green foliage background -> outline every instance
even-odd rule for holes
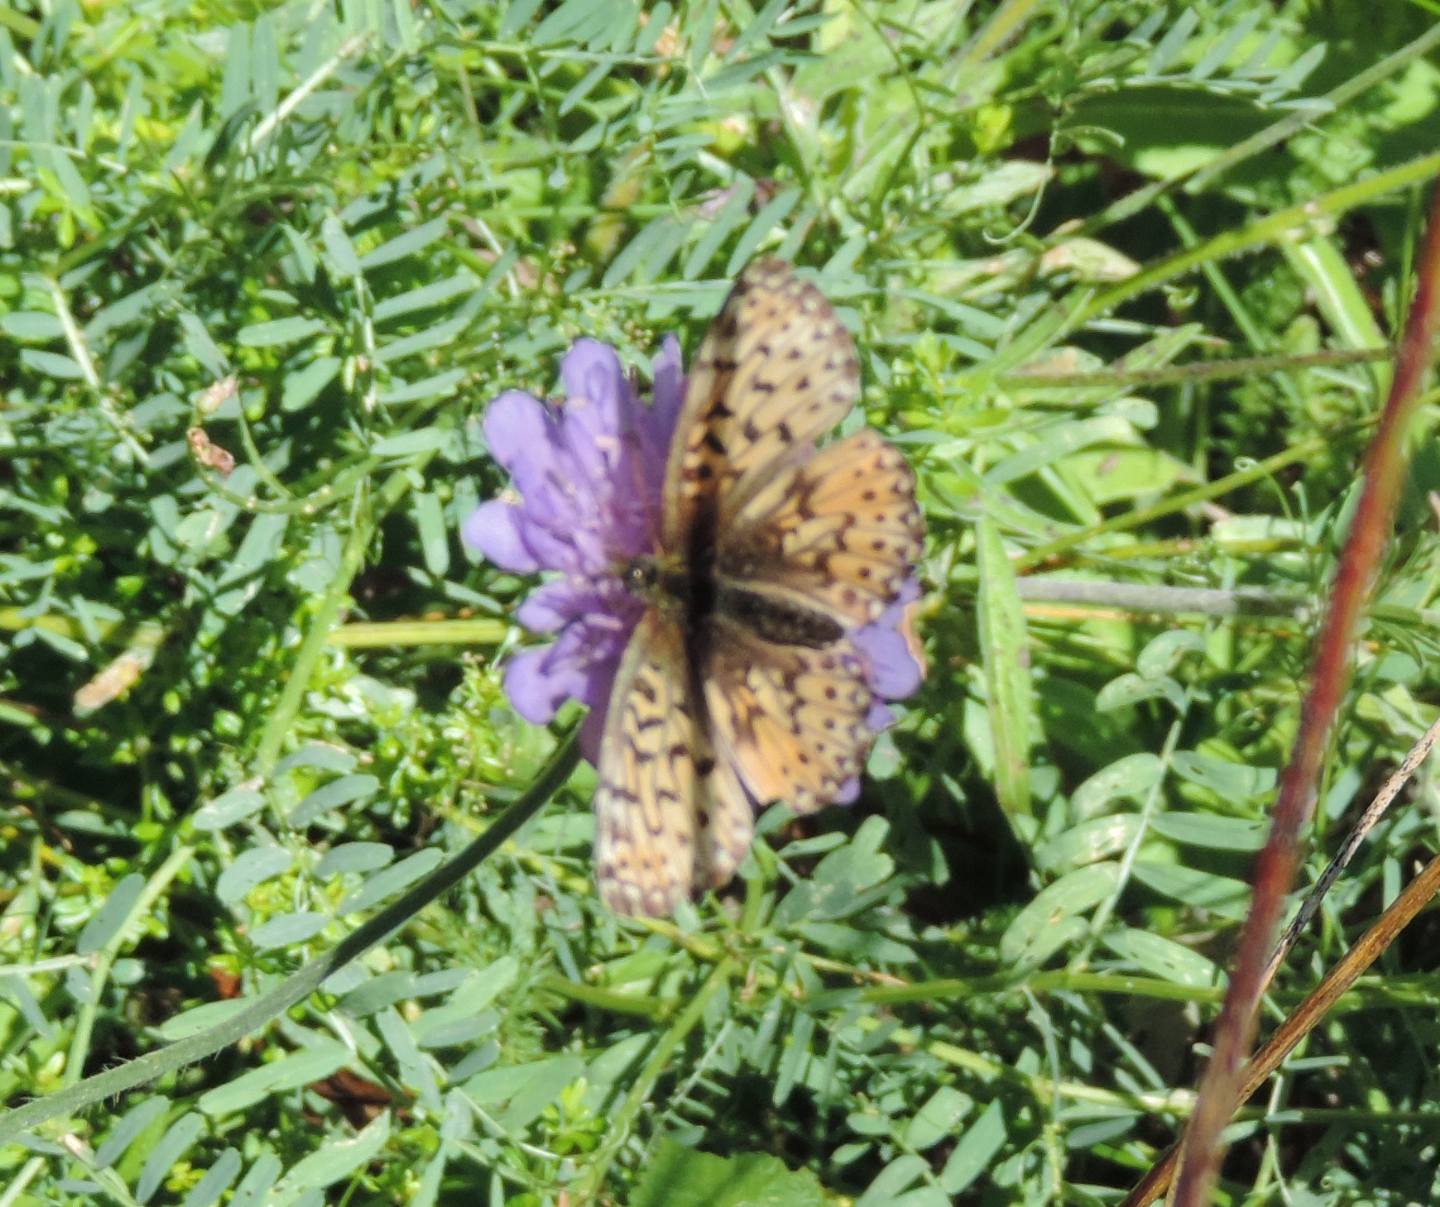
[[[869,419],[911,455],[930,527],[924,626],[932,674],[876,749],[862,802],[800,824],[773,808],[740,883],[667,922],[619,924],[590,887],[589,769],[477,874],[270,1026],[218,1055],[0,1149],[0,1205],[80,1203],[726,1203],[1116,1202],[1183,1121],[1274,780],[1293,733],[1312,627],[1307,616],[1183,611],[1165,587],[1254,588],[1288,600],[1322,598],[1386,363],[1308,354],[1384,347],[1404,314],[1426,183],[1440,170],[1440,62],[1430,6],[1306,3],[659,3],[610,0],[179,5],[59,2],[0,10],[0,769],[0,1099],[13,1106],[211,1025],[322,952],[473,837],[532,780],[556,740],[511,713],[495,668],[524,637],[508,619],[530,585],[476,562],[455,537],[463,516],[504,484],[479,434],[485,402],[507,387],[552,393],[560,354],[580,334],[614,343],[642,377],[666,332],[691,349],[739,267],[762,250],[809,268],[858,336]],[[1229,1203],[1405,1203],[1437,1199],[1434,921],[1423,919],[1245,1114],[1223,1191]],[[1435,716],[1436,460],[1426,430],[1319,809],[1311,879],[1366,793]],[[1427,771],[1340,884],[1271,996],[1270,1019],[1294,1003],[1435,844],[1436,787]],[[1033,578],[1099,584],[1098,602],[1034,599]]]

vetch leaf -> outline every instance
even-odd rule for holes
[[[247,998],[234,998],[205,1003],[171,1017],[152,1029],[154,1034],[163,1041],[169,1043],[201,1032],[219,1024],[236,1014],[252,1003]]]
[[[14,339],[47,343],[64,337],[64,326],[55,314],[42,311],[23,311],[0,315],[0,331]]]
[[[392,1007],[381,1011],[374,1016],[375,1027],[397,1062],[401,1084],[416,1091],[421,1102],[430,1110],[439,1113],[442,1106],[434,1068],[421,1051],[409,1027]]]
[[[254,1162],[232,1197],[227,1207],[258,1207],[267,1202],[269,1193],[280,1175],[282,1167],[280,1162],[273,1152],[265,1150]]]
[[[304,409],[337,377],[342,363],[340,358],[332,356],[320,356],[309,361],[299,368],[286,373],[283,383],[280,404],[283,411],[292,412]]]
[[[745,1153],[730,1157],[708,1154],[664,1136],[645,1164],[643,1174],[629,1201],[631,1207],[823,1207],[829,1201],[817,1179],[807,1170],[790,1170],[776,1157],[762,1153]]]
[[[1115,856],[1127,849],[1140,829],[1141,817],[1133,812],[1093,818],[1082,822],[1037,846],[1034,853],[1035,862],[1040,869],[1050,872],[1060,872]]]
[[[388,844],[376,842],[351,842],[335,847],[323,855],[314,870],[315,878],[320,879],[348,873],[373,871],[387,865],[393,860],[395,852]]]
[[[216,885],[216,896],[223,904],[232,905],[238,902],[252,889],[263,881],[287,871],[293,863],[293,854],[288,850],[274,846],[261,846],[245,850],[221,874]]]
[[[24,348],[20,353],[21,364],[43,375],[63,380],[78,380],[84,377],[84,373],[79,363],[69,356],[38,349]]]
[[[298,315],[249,325],[241,328],[235,337],[241,345],[251,347],[270,347],[299,342],[326,329],[325,324],[319,320]]]
[[[1119,799],[1142,803],[1164,776],[1165,768],[1159,757],[1147,752],[1141,752],[1121,758],[1094,774],[1077,788],[1072,797],[1072,810],[1077,817],[1083,819],[1092,817],[1105,811],[1113,801]]]
[[[337,915],[341,916],[367,909],[401,890],[431,871],[443,861],[443,854],[437,849],[425,849],[380,872],[343,900],[337,908]]]
[[[1034,954],[1030,949],[1066,920],[1094,908],[1113,893],[1120,880],[1120,866],[1112,861],[1087,866],[1067,874],[1044,889],[1013,919],[1000,941],[1000,956],[1006,963],[1027,962]]]
[[[980,581],[978,609],[979,637],[985,676],[987,709],[995,760],[996,793],[1008,816],[1028,816],[1031,812],[1028,760],[1033,711],[1030,692],[1029,661],[1024,618],[1014,573],[994,520],[983,514],[976,527],[977,559]]]
[[[443,577],[448,570],[450,561],[450,535],[440,500],[434,491],[421,491],[414,494],[413,499],[415,520],[420,539],[422,554],[426,569],[437,577]]]
[[[418,252],[444,236],[449,228],[449,218],[440,217],[413,228],[373,249],[360,257],[359,264],[367,272]]]
[[[104,1168],[114,1164],[138,1137],[152,1125],[170,1107],[167,1100],[158,1096],[145,1099],[125,1113],[96,1150],[94,1159],[97,1167]]]
[[[912,1153],[906,1153],[897,1157],[885,1166],[862,1195],[855,1202],[855,1207],[885,1207],[896,1202],[902,1192],[914,1184],[929,1168],[928,1163],[922,1158]]]
[[[133,873],[117,883],[100,908],[87,923],[76,940],[76,953],[82,955],[90,955],[106,947],[119,933],[144,889],[145,879],[137,873]]]
[[[329,213],[322,221],[320,231],[326,254],[330,260],[335,271],[342,277],[354,278],[362,274],[361,261],[343,225],[334,213]]]
[[[452,438],[450,430],[439,428],[422,428],[379,439],[371,446],[371,453],[378,457],[408,457],[443,449]]]
[[[239,1152],[234,1147],[226,1147],[198,1183],[194,1185],[184,1199],[181,1207],[213,1207],[239,1174],[242,1164]]]
[[[329,1076],[345,1065],[351,1057],[348,1048],[337,1040],[322,1040],[312,1046],[293,1052],[248,1071],[231,1081],[202,1094],[197,1103],[199,1110],[211,1116],[222,1116],[241,1111],[272,1094],[304,1086]]]
[[[259,950],[267,950],[305,941],[320,933],[331,922],[328,915],[312,911],[300,911],[281,915],[268,919],[250,932],[250,939]]]
[[[951,1086],[940,1086],[909,1121],[903,1134],[903,1140],[907,1147],[922,1152],[952,1135],[957,1125],[974,1106],[973,1099],[967,1094]]]
[[[1261,850],[1268,833],[1268,824],[1265,820],[1236,818],[1194,813],[1165,812],[1154,815],[1151,824],[1156,833],[1182,844],[1217,850],[1251,852]]]
[[[1190,782],[1209,789],[1221,800],[1232,806],[1270,793],[1274,788],[1277,776],[1274,768],[1256,767],[1218,758],[1190,750],[1174,751],[1172,765],[1178,775]]]
[[[1160,979],[1192,987],[1210,987],[1219,983],[1219,970],[1214,963],[1202,954],[1162,936],[1134,928],[1126,928],[1105,934],[1103,941],[1116,954],[1133,961],[1146,972]]]
[[[296,829],[304,828],[328,811],[367,798],[375,793],[380,787],[380,781],[373,775],[359,773],[341,776],[315,789],[297,804],[287,817],[287,824]]]
[[[1169,674],[1186,654],[1205,655],[1205,643],[1200,634],[1187,630],[1177,629],[1161,633],[1147,643],[1136,659],[1136,671],[1146,678],[1154,678]]]
[[[1185,708],[1185,693],[1179,683],[1167,676],[1149,678],[1133,673],[1124,673],[1105,684],[1096,697],[1096,708],[1103,712],[1110,712],[1135,705],[1150,699],[1163,698],[1178,712]]]
[[[274,1202],[279,1205],[293,1203],[304,1190],[318,1190],[334,1184],[374,1160],[388,1141],[391,1125],[389,1112],[381,1114],[352,1139],[332,1142],[299,1161],[272,1192]]]
[[[1239,921],[1245,916],[1250,890],[1248,884],[1244,881],[1178,865],[1155,863],[1138,859],[1132,869],[1134,879],[1155,891],[1192,908],[1206,910],[1233,921]]]
[[[456,968],[420,975],[408,971],[396,970],[375,976],[347,992],[341,1002],[342,1009],[357,1018],[400,1002],[446,993],[476,976],[469,968]],[[473,987],[481,999],[477,1011],[489,1003],[483,996],[487,981],[481,980]]]
[[[276,764],[276,774],[282,773],[297,767],[304,767],[342,774],[350,772],[358,762],[352,751],[328,743],[311,741],[287,755]]]
[[[228,792],[224,792],[211,801],[207,801],[197,809],[190,823],[197,830],[210,831],[221,830],[265,807],[265,796],[251,788],[233,788]]]
[[[960,1139],[938,1178],[941,1187],[952,1196],[958,1195],[972,1185],[978,1177],[989,1169],[994,1158],[1000,1151],[1007,1137],[1002,1108],[998,1101],[992,1101]]]
[[[486,1108],[493,1107],[504,1127],[521,1128],[527,1125],[547,1107],[559,1099],[561,1092],[584,1073],[584,1062],[574,1055],[564,1055],[523,1064],[489,1069],[470,1078],[461,1088],[479,1105]]]
[[[204,1120],[196,1112],[187,1112],[175,1121],[150,1151],[134,1189],[135,1198],[142,1203],[148,1202],[158,1189],[165,1176],[199,1138],[204,1128]]]

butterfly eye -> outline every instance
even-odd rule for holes
[[[658,571],[654,561],[644,558],[636,558],[626,564],[621,576],[625,589],[633,596],[643,599],[649,599],[654,595],[658,582]]]

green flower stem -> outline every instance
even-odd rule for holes
[[[0,1115],[0,1145],[13,1142],[23,1132],[51,1119],[69,1116],[212,1055],[257,1030],[316,991],[328,977],[366,951],[390,937],[423,908],[454,887],[530,820],[567,780],[578,761],[578,736],[572,731],[525,794],[496,818],[492,825],[459,854],[328,951],[295,971],[279,986],[255,999],[237,1014],[218,1025]]]
[[[1097,292],[1071,316],[1070,331],[1095,318],[1110,313],[1126,301],[1205,264],[1215,262],[1256,246],[1303,238],[1318,225],[1321,229],[1330,221],[1389,192],[1424,183],[1440,173],[1440,151],[1379,172],[1333,190],[1314,199],[1268,214],[1239,229],[1226,231],[1169,256],[1110,288]]]
[[[957,383],[958,390],[983,392],[990,382],[1011,372],[1042,349],[1053,346],[1091,321],[1110,313],[1132,299],[1206,264],[1261,246],[1306,237],[1312,229],[1392,191],[1419,185],[1440,173],[1440,151],[1420,157],[1340,187],[1314,199],[1258,218],[1244,227],[1227,231],[1162,259],[1107,289],[1083,287],[1044,311],[1015,341],[1000,351],[966,380]]]
[[[997,383],[1009,393],[1033,390],[1141,388],[1231,380],[1243,380],[1271,374],[1295,373],[1312,368],[1331,368],[1388,361],[1394,354],[1393,346],[1379,345],[1374,347],[1328,348],[1306,353],[1282,353],[1221,359],[1205,359],[1148,367],[1133,367],[1122,361],[1112,368],[1072,372],[1054,372],[1021,368],[1000,378]]]
[[[0,1207],[11,1207],[20,1201],[30,1183],[45,1167],[47,1163],[46,1158],[38,1156],[31,1158],[19,1172],[13,1175],[10,1185],[0,1194]]]
[[[1316,120],[1316,113],[1338,111],[1351,100],[1388,78],[1396,76],[1413,61],[1426,55],[1440,43],[1440,25],[1435,25],[1409,43],[1365,69],[1349,77],[1318,99],[1322,103],[1310,110],[1297,106],[1287,116],[1233,145],[1199,168],[1184,184],[1185,191],[1192,196],[1200,194],[1208,184],[1241,162],[1285,141]]]
[[[1153,978],[1130,975],[1060,971],[1034,973],[1020,977],[1009,975],[975,978],[947,978],[896,986],[873,986],[860,991],[861,1000],[873,1005],[894,1005],[1004,996],[1026,991],[1037,994],[1060,992],[1109,993],[1127,997],[1186,1002],[1216,1003],[1224,996],[1222,987],[1185,985]]]
[[[1113,532],[1126,531],[1157,519],[1224,495],[1243,486],[1269,477],[1288,465],[1315,457],[1334,445],[1335,434],[1305,440],[1232,474],[1163,500],[1150,507],[1129,511],[1102,522],[1067,534],[1055,540],[1032,549],[1016,560],[1016,569],[1022,571],[1052,560],[1080,545],[1088,544],[1094,537]]]
[[[327,644],[346,648],[364,648],[436,645],[495,645],[504,639],[510,628],[507,622],[489,617],[446,620],[407,620],[347,623],[328,630]],[[0,631],[20,632],[30,628],[38,628],[76,640],[84,640],[86,634],[71,618],[58,614],[26,615],[24,608],[0,608]],[[131,627],[126,621],[96,621],[95,630],[102,640],[123,632],[132,650],[153,652],[164,641],[165,629],[152,623]]]
[[[1329,92],[1317,98],[1314,106],[1294,107],[1287,115],[1228,148],[1186,174],[1156,180],[1124,195],[1082,223],[1078,229],[1081,235],[1093,235],[1129,219],[1162,197],[1179,189],[1192,196],[1199,195],[1210,182],[1241,163],[1284,141],[1317,120],[1317,114],[1337,111],[1351,100],[1387,78],[1397,75],[1413,60],[1425,56],[1440,40],[1439,24],[1408,44],[1370,67],[1347,78]]]
[[[122,415],[116,406],[114,393],[102,382],[84,334],[76,321],[65,292],[58,279],[47,277],[44,282],[48,290],[72,357],[79,367],[82,378],[96,402],[99,412],[114,431],[117,437],[130,451],[139,467],[149,467],[149,454],[134,433],[126,416]]]
[[[701,1021],[710,1002],[734,973],[736,966],[732,959],[726,958],[714,968],[694,997],[667,1031],[661,1036],[619,1108],[612,1117],[603,1142],[596,1152],[594,1159],[570,1189],[574,1202],[581,1204],[594,1201],[599,1194],[610,1166],[629,1135],[639,1113],[678,1046]]]
[[[349,597],[349,588],[362,563],[375,529],[375,516],[382,516],[399,503],[423,472],[426,457],[391,474],[377,492],[368,516],[356,515],[345,543],[336,576],[316,607],[310,626],[295,657],[280,697],[257,744],[254,768],[259,775],[268,776],[278,760],[286,738],[291,733],[313,673],[328,643],[341,611]]]
[[[130,938],[137,921],[146,917],[174,879],[189,861],[194,852],[192,846],[180,846],[172,852],[139,893],[123,921],[103,947],[91,954],[92,967],[88,994],[79,1011],[66,1060],[62,1081],[63,1086],[72,1086],[79,1080],[89,1049],[96,1016],[103,997],[103,991],[121,947]]]
[[[431,645],[496,645],[504,639],[510,628],[506,621],[486,618],[467,619],[366,622],[348,623],[330,631],[328,636],[329,644],[346,648],[403,647]]]
[[[608,1013],[643,1017],[653,1021],[662,1019],[672,1012],[678,999],[671,997],[658,997],[637,995],[573,981],[563,976],[552,974],[540,979],[535,987],[541,991],[553,993],[568,1000]]]
[[[379,464],[377,458],[365,457],[348,464],[324,481],[316,483],[311,490],[308,484],[302,484],[303,495],[298,497],[275,478],[279,498],[265,499],[253,493],[243,494],[232,489],[218,472],[192,459],[197,473],[217,497],[251,514],[269,514],[314,516],[368,479]],[[261,475],[259,480],[268,481],[272,478]]]

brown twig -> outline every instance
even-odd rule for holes
[[[1391,389],[1365,461],[1363,487],[1337,573],[1330,609],[1325,619],[1291,757],[1280,779],[1268,840],[1255,861],[1253,903],[1240,935],[1233,972],[1215,1032],[1214,1050],[1202,1080],[1195,1114],[1186,1133],[1174,1199],[1175,1207],[1200,1207],[1208,1203],[1223,1153],[1220,1136],[1238,1101],[1244,1055],[1252,1045],[1268,953],[1298,864],[1299,837],[1309,818],[1330,733],[1347,685],[1352,641],[1391,526],[1404,469],[1405,440],[1437,330],[1436,288],[1440,278],[1440,189],[1433,197],[1430,224],[1417,265],[1417,286],[1401,345]]]
[[[1398,769],[1389,777],[1362,814],[1321,876],[1271,954],[1264,973],[1262,991],[1267,987],[1299,936],[1307,927],[1327,893],[1404,785],[1423,762],[1440,737],[1440,720],[1437,720],[1412,747]]]
[[[1440,890],[1440,856],[1436,857],[1418,874],[1379,919],[1283,1023],[1273,1036],[1244,1068],[1237,1102],[1243,1103],[1263,1084],[1304,1036],[1328,1013],[1335,1003],[1392,943],[1399,933]],[[1178,1162],[1181,1146],[1177,1144],[1168,1149],[1130,1193],[1119,1207],[1147,1207],[1166,1193]]]

